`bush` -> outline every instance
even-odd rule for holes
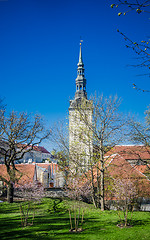
[[[54,213],[58,212],[65,213],[67,210],[67,208],[64,204],[62,198],[50,198],[49,201],[48,206],[48,210],[46,210],[50,213]]]

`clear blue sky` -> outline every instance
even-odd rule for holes
[[[127,67],[128,64],[132,64],[136,62],[134,53],[125,47],[125,42],[116,30],[119,29],[134,41],[142,40],[149,36],[150,23],[149,14],[142,14],[130,13],[125,16],[117,16],[118,9],[111,9],[110,6],[115,1],[105,0],[33,0],[0,0],[0,96],[4,97],[8,110],[25,111],[34,113],[38,112],[45,116],[46,121],[50,123],[65,116],[68,112],[69,100],[73,98],[75,93],[75,82],[78,59],[80,35],[83,40],[83,59],[85,66],[85,74],[87,81],[87,91],[89,96],[96,91],[100,94],[102,93],[107,96],[116,94],[123,99],[121,110],[138,114],[141,118],[149,103],[150,93],[146,93],[138,92],[132,88],[132,83],[136,83],[139,87],[143,88],[150,89],[150,82],[148,77],[137,77],[136,74],[146,73],[146,69],[143,71],[137,68]]]

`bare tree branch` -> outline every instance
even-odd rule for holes
[[[44,124],[43,119],[38,115],[33,116],[24,112],[19,114],[13,111],[8,115],[7,117],[5,112],[3,112],[0,123],[0,153],[1,157],[3,157],[9,178],[9,181],[6,177],[5,179],[5,183],[8,185],[8,189],[11,188],[12,190],[10,191],[8,190],[8,200],[11,202],[13,199],[13,184],[17,181],[16,170],[18,173],[18,171],[15,165],[15,161],[22,159],[25,154],[33,149],[35,145],[40,144],[42,141],[50,136],[50,130],[46,130]],[[21,177],[21,173],[20,172],[19,177],[20,178]],[[10,199],[9,192],[11,196],[11,201]],[[4,177],[3,176],[3,180],[4,182]]]
[[[150,48],[149,43],[150,45],[150,39],[148,38],[147,40],[143,39],[141,39],[141,42],[131,40],[127,35],[123,33],[119,30],[116,30],[119,32],[126,42],[125,46],[128,48],[133,50],[134,52],[134,53],[138,55],[138,61],[140,61],[140,63],[132,65],[130,65],[130,66],[146,68],[146,69],[150,70]],[[128,1],[120,0],[116,0],[115,3],[111,4],[111,8],[115,8],[116,7],[123,10],[120,12],[118,12],[118,16],[125,15],[129,12],[134,11],[135,11],[139,14],[147,12],[148,13],[150,13],[150,0],[145,1],[143,0],[134,0]],[[146,92],[150,92],[150,90],[145,88],[138,87],[134,82],[133,84],[133,88],[139,91]],[[150,78],[150,74],[149,73],[147,74],[142,74],[144,75],[148,75]]]

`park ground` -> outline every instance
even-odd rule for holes
[[[27,203],[25,202],[21,202],[15,201],[12,205],[5,202],[0,203],[0,239],[2,240],[19,239],[23,240],[32,239],[52,239],[68,240],[70,239],[111,240],[150,240],[150,212],[134,212],[132,220],[131,225],[126,228],[121,228],[117,226],[119,219],[117,211],[105,211],[103,212],[99,209],[95,209],[92,204],[79,203],[72,201],[64,200],[59,204],[48,198],[45,198],[39,203],[34,204],[35,210],[35,216],[33,225],[30,224],[32,221],[32,214],[29,218],[29,225],[26,227],[21,227],[20,208],[20,202],[25,208]],[[70,227],[69,213],[67,209],[74,209],[74,205],[77,209],[79,205],[84,211],[83,231],[79,232],[73,232],[69,231]],[[72,214],[72,220],[73,218],[73,212]],[[80,228],[80,222],[79,225]]]

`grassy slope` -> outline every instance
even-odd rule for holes
[[[69,232],[70,226],[69,221],[68,212],[50,213],[47,211],[49,203],[49,199],[45,199],[36,211],[36,215],[34,225],[23,228],[21,226],[19,207],[19,203],[14,203],[10,205],[6,203],[0,203],[0,240],[19,239],[61,239],[59,240],[68,239],[83,239],[98,240],[96,239],[107,240],[143,240],[141,239],[150,240],[150,213],[146,212],[135,212],[133,216],[133,227],[121,229],[116,226],[118,221],[118,217],[115,211],[109,211],[101,212],[100,210],[96,210],[90,205],[85,204],[86,208],[85,214],[84,225],[83,224],[84,231],[80,233],[73,233]],[[64,202],[62,207],[64,210]]]

